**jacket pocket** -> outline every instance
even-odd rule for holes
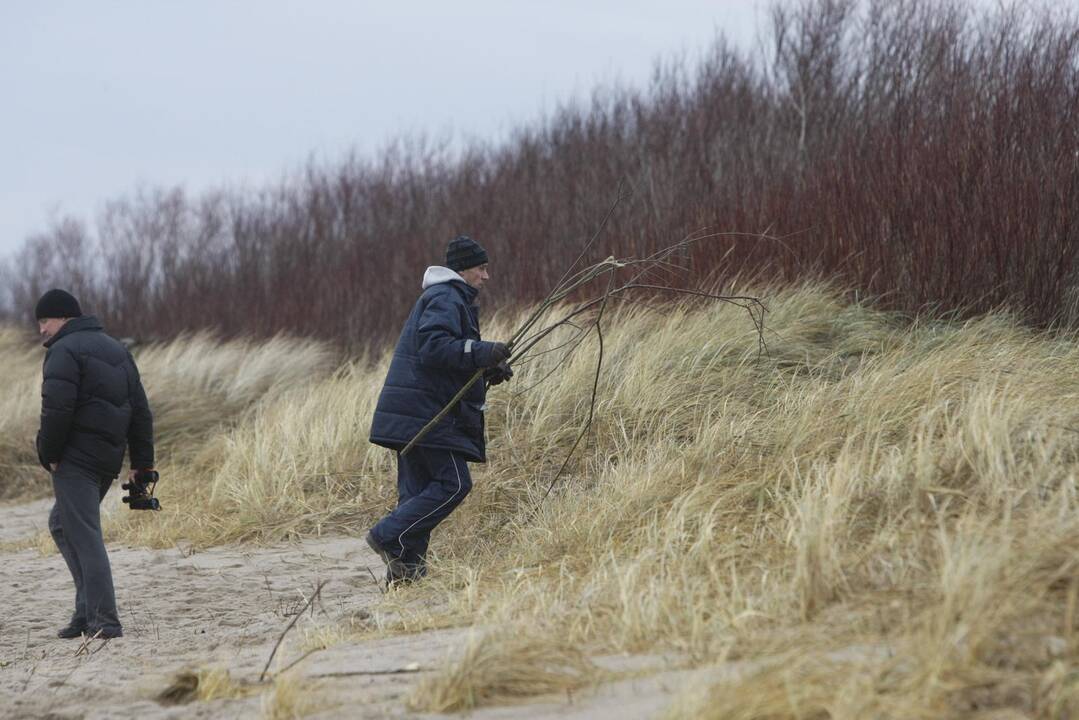
[[[465,400],[461,400],[456,416],[457,425],[462,428],[473,432],[478,431],[482,432],[484,424],[484,412],[482,406],[476,403]]]
[[[42,454],[41,445],[41,438],[39,433],[35,440],[35,445],[37,457],[41,466],[47,471],[52,472],[52,470],[49,465],[44,458]]]

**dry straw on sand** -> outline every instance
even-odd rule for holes
[[[594,681],[586,656],[599,652],[672,652],[702,671],[670,711],[673,716],[730,718],[1003,717],[1002,712],[1065,718],[1079,709],[1076,641],[1079,436],[1079,345],[1073,336],[1036,334],[1000,314],[965,323],[911,322],[847,302],[826,286],[767,289],[769,354],[759,358],[757,332],[737,307],[684,305],[612,310],[605,336],[605,361],[594,425],[555,492],[531,514],[580,429],[588,408],[595,364],[586,348],[543,383],[560,354],[539,355],[519,367],[514,381],[489,393],[489,465],[477,469],[473,494],[434,536],[431,576],[422,584],[388,594],[365,627],[374,633],[482,623],[485,640],[424,681],[411,703],[422,708],[460,708]],[[359,533],[395,499],[392,457],[367,443],[368,423],[388,358],[328,368],[327,355],[281,341],[263,364],[268,380],[219,421],[213,412],[186,421],[158,491],[167,510],[150,517],[128,512],[107,529],[112,538],[158,546],[268,540],[332,532]],[[154,398],[217,384],[185,377],[182,363],[173,362],[168,388],[161,370],[144,371]],[[521,318],[502,316],[486,329],[492,339],[519,325]],[[232,372],[208,361],[218,349],[208,344],[199,354],[215,374]],[[542,641],[521,630],[543,627]],[[22,457],[5,448],[4,464]]]
[[[603,675],[589,660],[581,648],[567,646],[550,635],[531,628],[527,630],[505,629],[494,635],[481,633],[471,636],[462,654],[441,674],[420,682],[408,702],[412,709],[433,712],[456,712],[495,702],[554,693],[561,694],[575,690],[600,680]]]
[[[257,692],[258,688],[248,685],[239,685],[232,678],[228,670],[220,667],[208,667],[177,673],[165,689],[158,694],[156,699],[162,704],[169,705],[185,704],[194,701],[211,701],[219,699],[243,697]]]

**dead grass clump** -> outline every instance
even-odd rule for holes
[[[291,673],[274,677],[273,688],[264,697],[262,709],[264,717],[268,720],[294,720],[312,715],[328,707],[326,699],[319,690],[318,684],[307,681]]]
[[[185,704],[194,701],[207,701],[245,697],[257,692],[257,687],[235,683],[227,669],[212,667],[194,670],[181,672],[175,675],[169,685],[156,697],[159,702],[170,705]]]
[[[457,712],[500,701],[525,698],[554,693],[567,693],[601,680],[602,673],[580,649],[561,642],[554,636],[531,631],[476,634],[469,639],[461,658],[436,675],[425,678],[416,688],[407,703],[412,710],[432,712]]]
[[[702,720],[831,720],[875,717],[867,700],[871,700],[874,694],[866,692],[875,663],[871,655],[845,661],[825,655],[808,656],[783,653],[763,663],[715,668],[714,672],[723,679],[707,683],[699,676],[668,709],[666,716],[672,720],[691,718]]]

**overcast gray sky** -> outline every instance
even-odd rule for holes
[[[51,1],[4,4],[0,8],[0,253],[5,255],[58,214],[72,214],[92,221],[104,201],[133,192],[140,185],[181,185],[193,193],[218,184],[254,184],[276,179],[311,156],[332,160],[352,148],[369,155],[397,135],[420,133],[496,139],[574,97],[585,97],[596,84],[615,81],[636,85],[646,84],[654,60],[686,51],[691,59],[709,46],[718,30],[747,47],[768,4],[757,0],[552,0],[537,2],[501,0],[417,1],[405,3],[328,0]]]

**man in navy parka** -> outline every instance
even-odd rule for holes
[[[426,573],[426,554],[431,531],[456,508],[469,492],[472,485],[467,462],[486,462],[484,432],[485,382],[475,382],[460,402],[404,456],[400,452],[426,424],[440,412],[479,369],[485,369],[486,384],[497,384],[513,376],[507,361],[511,353],[504,343],[481,341],[476,298],[488,276],[486,251],[468,236],[459,236],[448,244],[445,266],[428,267],[423,279],[423,290],[401,333],[373,418],[370,441],[397,452],[399,501],[395,509],[369,530],[366,540],[387,564],[387,583],[416,580]]]

